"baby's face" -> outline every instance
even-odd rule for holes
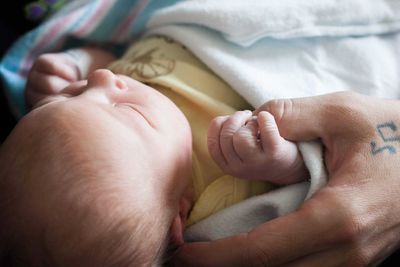
[[[104,69],[92,73],[87,80],[73,83],[61,91],[59,95],[47,97],[35,105],[35,112],[44,112],[52,106],[69,110],[72,118],[81,120],[81,127],[75,129],[78,138],[83,142],[95,141],[94,147],[106,147],[109,157],[115,156],[118,162],[124,168],[132,168],[146,172],[150,169],[167,178],[172,172],[176,172],[173,180],[164,179],[151,181],[157,186],[168,192],[174,198],[176,194],[180,194],[179,185],[187,185],[189,176],[191,157],[191,135],[190,128],[186,119],[179,109],[166,97],[154,89],[123,75],[116,75]],[[150,176],[143,173],[143,179]]]
[[[138,190],[134,193],[149,202],[168,203],[173,206],[182,206],[182,198],[190,198],[187,189],[190,182],[191,160],[192,147],[190,127],[186,119],[179,109],[166,97],[154,89],[123,75],[116,75],[107,70],[98,70],[89,75],[88,80],[73,83],[61,91],[59,95],[48,97],[36,104],[32,113],[42,113],[49,116],[53,116],[58,113],[58,120],[64,120],[64,130],[70,132],[76,151],[76,157],[83,161],[89,158],[98,158],[92,164],[113,164],[136,180]]]
[[[7,198],[8,208],[0,210],[0,217],[8,219],[1,222],[6,226],[0,228],[0,235],[8,236],[2,229],[10,229],[18,234],[7,237],[28,250],[24,253],[17,246],[16,250],[35,262],[50,256],[36,256],[47,251],[52,258],[69,263],[68,259],[81,259],[87,251],[90,255],[86,258],[91,262],[84,266],[99,266],[96,260],[102,262],[113,248],[116,252],[115,257],[120,258],[120,252],[126,253],[141,245],[150,256],[155,254],[158,244],[167,239],[182,242],[182,222],[180,218],[190,206],[187,202],[191,168],[192,148],[190,127],[183,114],[170,100],[155,90],[130,78],[114,74],[106,70],[99,70],[91,74],[87,81],[74,82],[58,95],[47,97],[35,105],[34,109],[20,121],[0,149],[0,177],[2,181],[0,203]],[[97,243],[95,258],[86,248],[90,248]],[[153,252],[144,247],[147,243],[152,244]],[[48,244],[52,249],[44,251],[42,244]],[[118,250],[112,244],[121,244]],[[78,266],[72,263],[66,266]]]

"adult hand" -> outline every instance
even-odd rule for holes
[[[391,253],[399,247],[400,233],[400,129],[400,101],[380,99],[349,92],[343,92],[314,97],[271,101],[258,108],[255,113],[265,110],[274,115],[281,134],[284,138],[294,141],[304,141],[320,138],[325,148],[325,161],[329,177],[329,183],[294,212],[261,225],[248,233],[211,242],[188,243],[182,246],[177,252],[174,258],[174,266],[219,266],[269,266],[304,267],[337,266],[375,266]]]

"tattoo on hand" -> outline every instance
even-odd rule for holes
[[[376,142],[372,141],[370,142],[371,150],[372,154],[375,155],[382,152],[386,150],[391,154],[396,154],[397,150],[396,149],[392,144],[394,142],[400,142],[400,135],[397,131],[397,126],[393,123],[395,122],[384,122],[386,123],[376,125],[376,129],[380,137],[384,144],[382,146],[378,147]]]

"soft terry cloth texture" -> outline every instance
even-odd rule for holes
[[[381,97],[398,98],[400,85],[399,58],[400,1],[390,0],[331,0],[301,1],[279,0],[265,1],[207,0],[205,1],[185,1],[157,12],[150,21],[150,29],[155,33],[166,34],[186,45],[214,71],[225,80],[248,101],[256,107],[271,99],[309,96],[344,90],[354,90],[367,94]]]
[[[369,0],[324,0],[308,1],[278,0],[266,1],[207,0],[203,1],[185,1],[157,12],[149,22],[150,34],[165,34],[186,45],[216,73],[227,82],[251,104],[256,107],[271,99],[300,97],[317,95],[336,91],[353,90],[369,95],[397,99],[400,92],[399,67],[400,51],[400,2],[392,0],[383,1]],[[319,143],[300,143],[300,149],[311,175],[311,186],[304,183],[285,187],[276,192],[253,198],[225,210],[189,228],[186,232],[186,239],[191,240],[205,240],[222,238],[238,232],[244,232],[263,222],[285,214],[296,209],[304,199],[309,197],[327,182],[323,161],[322,148]]]
[[[250,103],[256,107],[268,100],[278,98],[308,96],[343,90],[354,90],[370,95],[391,98],[399,98],[399,56],[400,2],[395,0],[277,0],[261,1],[215,0],[171,1],[139,0],[135,1],[121,0],[76,0],[36,30],[25,36],[13,47],[1,62],[0,73],[5,84],[12,104],[19,115],[24,114],[22,94],[27,72],[36,56],[44,52],[55,51],[88,42],[107,44],[113,49],[123,47],[133,38],[142,32],[144,26],[153,13],[158,10],[149,25],[149,34],[162,34],[172,37],[185,45]],[[301,204],[305,196],[309,197],[326,182],[321,146],[314,143],[304,143],[299,146],[311,175],[311,187],[306,183],[285,187],[275,193],[280,197],[266,194],[260,201],[252,199],[239,206],[212,216],[206,224],[213,226],[218,224],[218,228],[199,227],[188,231],[187,237],[195,240],[219,238],[230,234],[246,231],[261,222],[294,210]],[[224,221],[235,222],[235,229],[225,230]],[[255,217],[250,221],[242,218],[266,213],[266,217]],[[265,209],[270,212],[258,212]]]
[[[186,1],[177,5],[159,12],[151,22],[151,26],[160,26],[170,24],[192,24],[206,26],[219,32],[228,40],[242,46],[249,46],[266,36],[279,39],[302,37],[331,36],[360,36],[368,34],[374,34],[385,33],[398,30],[400,26],[400,2],[396,0],[274,0],[267,1],[250,0],[206,0],[202,1]]]

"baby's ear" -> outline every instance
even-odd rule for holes
[[[184,225],[184,221],[180,215],[181,214],[177,214],[173,220],[170,229],[170,243],[174,246],[178,247],[182,245],[184,243],[183,236]]]

